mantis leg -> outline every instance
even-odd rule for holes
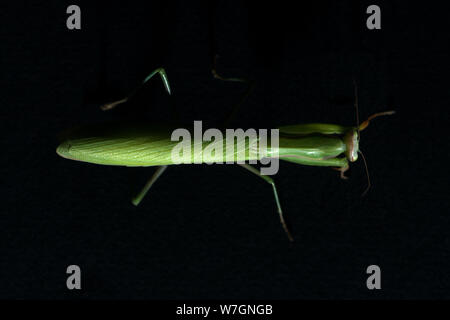
[[[120,104],[127,102],[140,88],[156,74],[158,73],[160,76],[166,90],[169,95],[171,94],[171,91],[167,75],[164,69],[165,68],[160,68],[156,69],[147,76],[138,87],[131,92],[128,96],[128,97],[109,103],[102,105],[101,108],[103,111],[112,109],[113,108]]]
[[[233,108],[230,114],[229,114],[224,122],[224,128],[227,128],[229,124],[244,102],[250,94],[252,90],[254,87],[254,83],[251,81],[246,79],[240,78],[228,77],[230,78],[223,77],[217,73],[216,68],[217,60],[218,56],[217,55],[214,57],[214,61],[212,71],[213,77],[216,79],[223,80],[221,81],[237,82],[246,83],[248,86],[247,90],[244,92],[240,100]]]
[[[332,169],[339,171],[340,173],[340,178],[344,180],[347,180],[348,178],[345,174],[346,171],[348,171],[349,167],[347,164],[346,166],[334,168]]]
[[[253,167],[247,164],[238,164],[241,166],[246,169],[265,180],[268,183],[272,186],[273,191],[278,211],[278,212],[282,226],[288,237],[290,241],[293,241],[293,238],[285,222],[278,195],[276,187],[274,181],[270,177],[265,175],[261,175],[259,171]]]
[[[159,166],[156,171],[153,175],[148,181],[145,185],[143,189],[132,199],[132,203],[136,206],[140,203],[147,193],[152,186],[161,175],[166,170],[167,166]]]

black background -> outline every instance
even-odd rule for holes
[[[314,1],[295,4],[277,2],[183,1],[112,2],[76,1],[81,8],[82,30],[66,29],[66,9],[73,1],[14,2],[0,8],[0,45],[1,49],[0,94],[2,140],[0,242],[0,298],[127,298],[177,299],[238,298],[279,299],[318,298],[444,298],[449,296],[449,224],[447,194],[449,85],[448,80],[449,34],[443,2],[377,1],[382,11],[382,30],[366,29],[366,9],[373,1]],[[213,54],[220,54],[218,70],[225,76],[249,77],[257,85],[232,124],[236,127],[272,128],[282,125],[315,121],[355,125],[352,77],[358,82],[361,120],[378,111],[396,109],[397,115],[378,119],[362,134],[360,145],[367,158],[373,186],[365,198],[360,196],[367,183],[362,160],[351,165],[349,181],[342,181],[334,170],[282,163],[276,181],[284,210],[296,241],[290,245],[279,223],[270,186],[241,168],[228,165],[170,167],[138,208],[130,204],[130,197],[139,190],[155,169],[99,166],[62,159],[55,154],[58,133],[73,125],[134,116],[157,122],[174,120],[174,108],[183,121],[203,120],[206,126],[219,126],[246,89],[242,85],[214,80],[210,73]],[[159,79],[151,81],[131,102],[105,114],[98,105],[126,96],[153,69],[164,65],[174,94],[168,98]],[[82,268],[82,291],[66,290],[66,268],[73,263]],[[366,288],[366,268],[373,263],[382,269],[382,290],[370,291]]]

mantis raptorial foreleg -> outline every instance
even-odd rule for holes
[[[265,175],[261,175],[259,171],[250,165],[246,164],[238,164],[241,166],[246,169],[265,180],[268,183],[272,186],[273,191],[275,199],[281,224],[287,235],[290,241],[293,241],[293,238],[286,224],[281,207],[276,187],[274,181],[270,177]]]
[[[340,178],[344,180],[347,180],[348,178],[345,174],[345,172],[349,170],[349,166],[348,165],[343,167],[331,168],[340,172]]]
[[[143,189],[132,199],[132,203],[136,206],[140,203],[147,193],[152,186],[167,168],[167,166],[159,166],[153,175],[148,181],[145,185]]]
[[[131,92],[127,97],[113,102],[102,105],[101,108],[103,110],[109,110],[115,107],[120,104],[127,102],[140,88],[156,74],[159,73],[160,76],[165,88],[169,95],[170,94],[171,94],[170,86],[168,80],[167,75],[164,69],[165,68],[158,68],[149,74],[138,87]]]

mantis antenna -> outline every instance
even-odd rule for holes
[[[371,120],[380,116],[391,115],[395,114],[395,111],[393,110],[389,111],[388,111],[372,114],[369,118],[359,125],[358,130],[359,131],[361,131],[365,129],[369,124]]]
[[[388,111],[372,114],[374,115],[369,116],[369,118],[362,123],[360,125],[359,120],[358,98],[358,96],[357,85],[355,79],[353,79],[355,98],[356,120],[357,124],[358,140],[360,137],[360,131],[364,130],[369,124],[371,120],[380,116],[391,115],[395,113],[395,111]],[[358,153],[361,154],[365,167],[368,185],[366,189],[362,194],[362,197],[366,195],[371,186],[371,184],[369,172],[366,159],[365,159],[364,155],[361,150],[358,150]]]
[[[358,137],[358,141],[360,138],[360,131],[364,129],[365,127],[362,129],[360,128],[359,117],[358,98],[358,94],[356,81],[357,80],[353,79],[354,89],[355,100],[356,118]],[[364,163],[367,179],[368,186],[362,194],[362,196],[365,196],[369,189],[370,189],[371,185],[370,177],[366,159],[361,151],[362,150],[358,150],[358,153],[361,154]],[[368,122],[370,118],[369,116],[369,119],[364,122],[364,123]],[[367,127],[368,123],[366,126]]]
[[[358,94],[356,80],[353,78],[354,91],[355,101],[354,105],[356,110],[356,120],[358,131],[358,139],[360,136],[360,131],[359,116],[358,99]]]
[[[371,186],[371,184],[370,177],[366,160],[364,156],[364,155],[361,150],[358,150],[358,152],[362,157],[363,161],[365,165],[366,172],[368,185],[364,192],[362,193],[362,197],[366,195]]]

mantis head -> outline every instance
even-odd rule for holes
[[[364,196],[367,192],[371,186],[368,168],[367,163],[363,154],[359,148],[360,132],[366,128],[369,124],[371,120],[377,117],[387,115],[391,115],[395,113],[395,111],[386,111],[371,115],[368,119],[363,122],[364,123],[359,124],[358,115],[357,118],[358,126],[349,130],[344,136],[343,140],[347,147],[345,153],[346,158],[351,162],[355,162],[358,158],[358,153],[361,154],[365,166],[367,177],[368,182],[368,186],[362,195]]]
[[[359,148],[360,132],[366,128],[367,128],[371,120],[375,118],[380,116],[391,115],[395,113],[395,111],[386,111],[371,115],[369,118],[355,128],[350,129],[344,136],[343,140],[347,147],[345,154],[347,159],[351,162],[355,162],[358,158],[358,153],[362,153]]]
[[[351,162],[355,162],[358,158],[359,146],[359,134],[357,129],[351,129],[351,130],[347,132],[344,136],[343,140],[347,148],[345,152],[345,155],[347,159]]]
[[[360,132],[366,128],[369,124],[371,120],[377,117],[387,115],[391,115],[395,113],[395,111],[386,111],[371,115],[368,119],[363,122],[364,123],[359,124],[358,113],[357,114],[357,126],[352,128],[344,135],[343,140],[346,146],[345,155],[349,162],[355,162],[358,158],[358,153],[361,154],[365,166],[368,184],[367,189],[363,192],[362,196],[364,196],[370,188],[371,184],[370,179],[367,163],[363,154],[359,148]],[[355,104],[355,105],[357,109],[357,104]]]
[[[373,114],[366,120],[360,124],[359,121],[358,98],[358,94],[357,87],[355,79],[353,81],[354,86],[355,104],[354,104],[356,111],[356,120],[357,126],[351,129],[345,134],[344,138],[344,142],[347,147],[345,154],[346,158],[351,162],[355,162],[358,158],[358,152],[364,157],[362,153],[359,148],[360,132],[364,130],[369,125],[371,120],[380,116],[391,115],[396,112],[392,110]],[[367,165],[366,168],[367,171]]]
[[[369,125],[371,120],[380,116],[391,115],[396,112],[392,110],[373,114],[366,120],[360,124],[359,121],[358,98],[357,86],[355,80],[353,80],[354,88],[355,100],[356,120],[357,126],[349,129],[344,135],[343,140],[346,146],[345,156],[349,162],[355,162],[358,158],[358,153],[361,154],[362,159],[363,159],[366,171],[368,183],[368,186],[364,192],[363,196],[365,195],[371,186],[369,173],[366,160],[362,152],[359,148],[360,132],[365,129]]]

